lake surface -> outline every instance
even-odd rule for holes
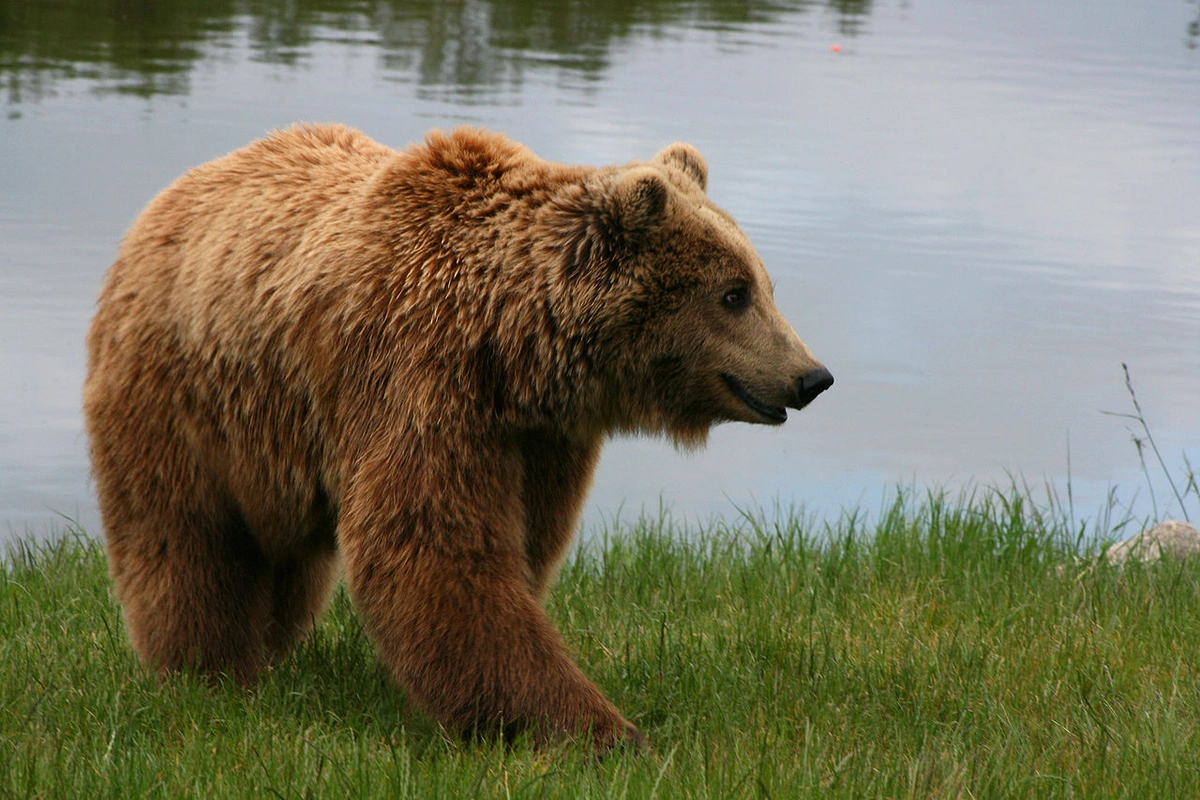
[[[85,334],[98,287],[123,231],[146,202],[183,171],[294,121],[340,121],[400,148],[430,129],[468,123],[499,129],[555,161],[602,164],[645,158],[677,138],[695,143],[710,161],[710,195],[738,218],[769,266],[779,307],[838,380],[833,389],[781,428],[719,426],[705,451],[685,456],[659,440],[618,440],[607,448],[586,515],[587,524],[669,505],[677,518],[704,519],[748,504],[801,506],[825,518],[857,505],[871,511],[896,484],[943,487],[1009,482],[1009,475],[1071,491],[1078,515],[1094,514],[1110,491],[1141,514],[1176,515],[1157,467],[1152,504],[1127,420],[1101,413],[1132,411],[1120,364],[1126,362],[1158,445],[1178,480],[1186,458],[1200,467],[1200,8],[1195,0],[941,0],[808,2],[701,0],[598,2],[287,0],[95,3],[43,0],[0,6],[0,535],[45,534],[68,516],[99,534],[79,409]]]

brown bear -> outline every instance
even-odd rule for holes
[[[597,169],[546,162],[505,137],[475,129],[430,133],[424,143],[397,152],[343,126],[286,129],[189,172],[155,198],[132,226],[107,274],[89,336],[84,408],[112,578],[137,652],[158,673],[182,670],[250,682],[315,624],[343,567],[348,587],[383,662],[409,697],[452,731],[531,732],[535,742],[581,736],[600,750],[642,737],[573,662],[541,603],[572,539],[604,440],[613,432],[663,433],[685,447],[701,445],[710,426],[725,419],[778,425],[834,382],[776,309],[765,267],[734,220],[706,197],[707,166],[691,145],[674,143],[646,162]]]

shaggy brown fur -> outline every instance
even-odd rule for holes
[[[588,735],[601,750],[640,735],[573,663],[541,604],[571,538],[606,435],[616,431],[664,433],[691,447],[719,420],[778,423],[833,382],[775,308],[764,266],[732,219],[706,198],[704,159],[687,144],[672,144],[649,162],[599,169],[552,164],[498,135],[465,128],[398,153],[342,126],[285,130],[190,172],[158,196],[135,222],[106,278],[89,338],[85,412],[113,579],[137,652],[154,669],[230,674],[247,683],[306,632],[323,610],[343,560],[349,588],[384,663],[411,698],[453,730],[532,730],[540,742],[559,735]]]

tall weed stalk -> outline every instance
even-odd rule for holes
[[[1155,520],[1161,521],[1154,485],[1146,459],[1147,449],[1153,455],[1164,475],[1182,515],[1186,521],[1191,522],[1193,518],[1189,515],[1187,499],[1190,495],[1200,503],[1200,493],[1195,472],[1186,453],[1182,456],[1185,472],[1182,491],[1178,486],[1154,438],[1137,396],[1127,364],[1122,362],[1121,366],[1124,374],[1125,384],[1134,408],[1134,413],[1101,411],[1107,415],[1132,420],[1136,422],[1140,428],[1140,434],[1136,431],[1130,431],[1146,481]],[[1169,503],[1164,507],[1164,512],[1169,513],[1171,507]]]

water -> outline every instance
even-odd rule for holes
[[[621,440],[607,449],[586,514],[588,524],[666,503],[681,517],[702,519],[748,505],[799,504],[824,517],[860,503],[870,509],[896,483],[949,487],[1008,481],[1010,474],[1070,491],[1081,515],[1095,511],[1113,486],[1121,502],[1154,513],[1127,420],[1100,413],[1131,411],[1120,364],[1128,363],[1155,437],[1178,479],[1185,457],[1200,465],[1200,8],[1194,0],[1089,0],[849,2],[519,2],[397,3],[348,0],[211,0],[187,3],[93,4],[41,0],[0,6],[0,532],[44,534],[67,516],[99,532],[79,411],[85,333],[97,288],[123,230],[147,201],[181,172],[293,121],[344,121],[395,147],[419,139],[428,128],[470,123],[501,129],[549,159],[598,164],[644,158],[675,138],[696,143],[710,161],[710,194],[742,222],[774,275],[778,305],[838,378],[835,388],[779,430],[733,425],[716,428],[706,451],[682,456],[661,440]],[[1163,515],[1166,487],[1155,472],[1157,507]]]

